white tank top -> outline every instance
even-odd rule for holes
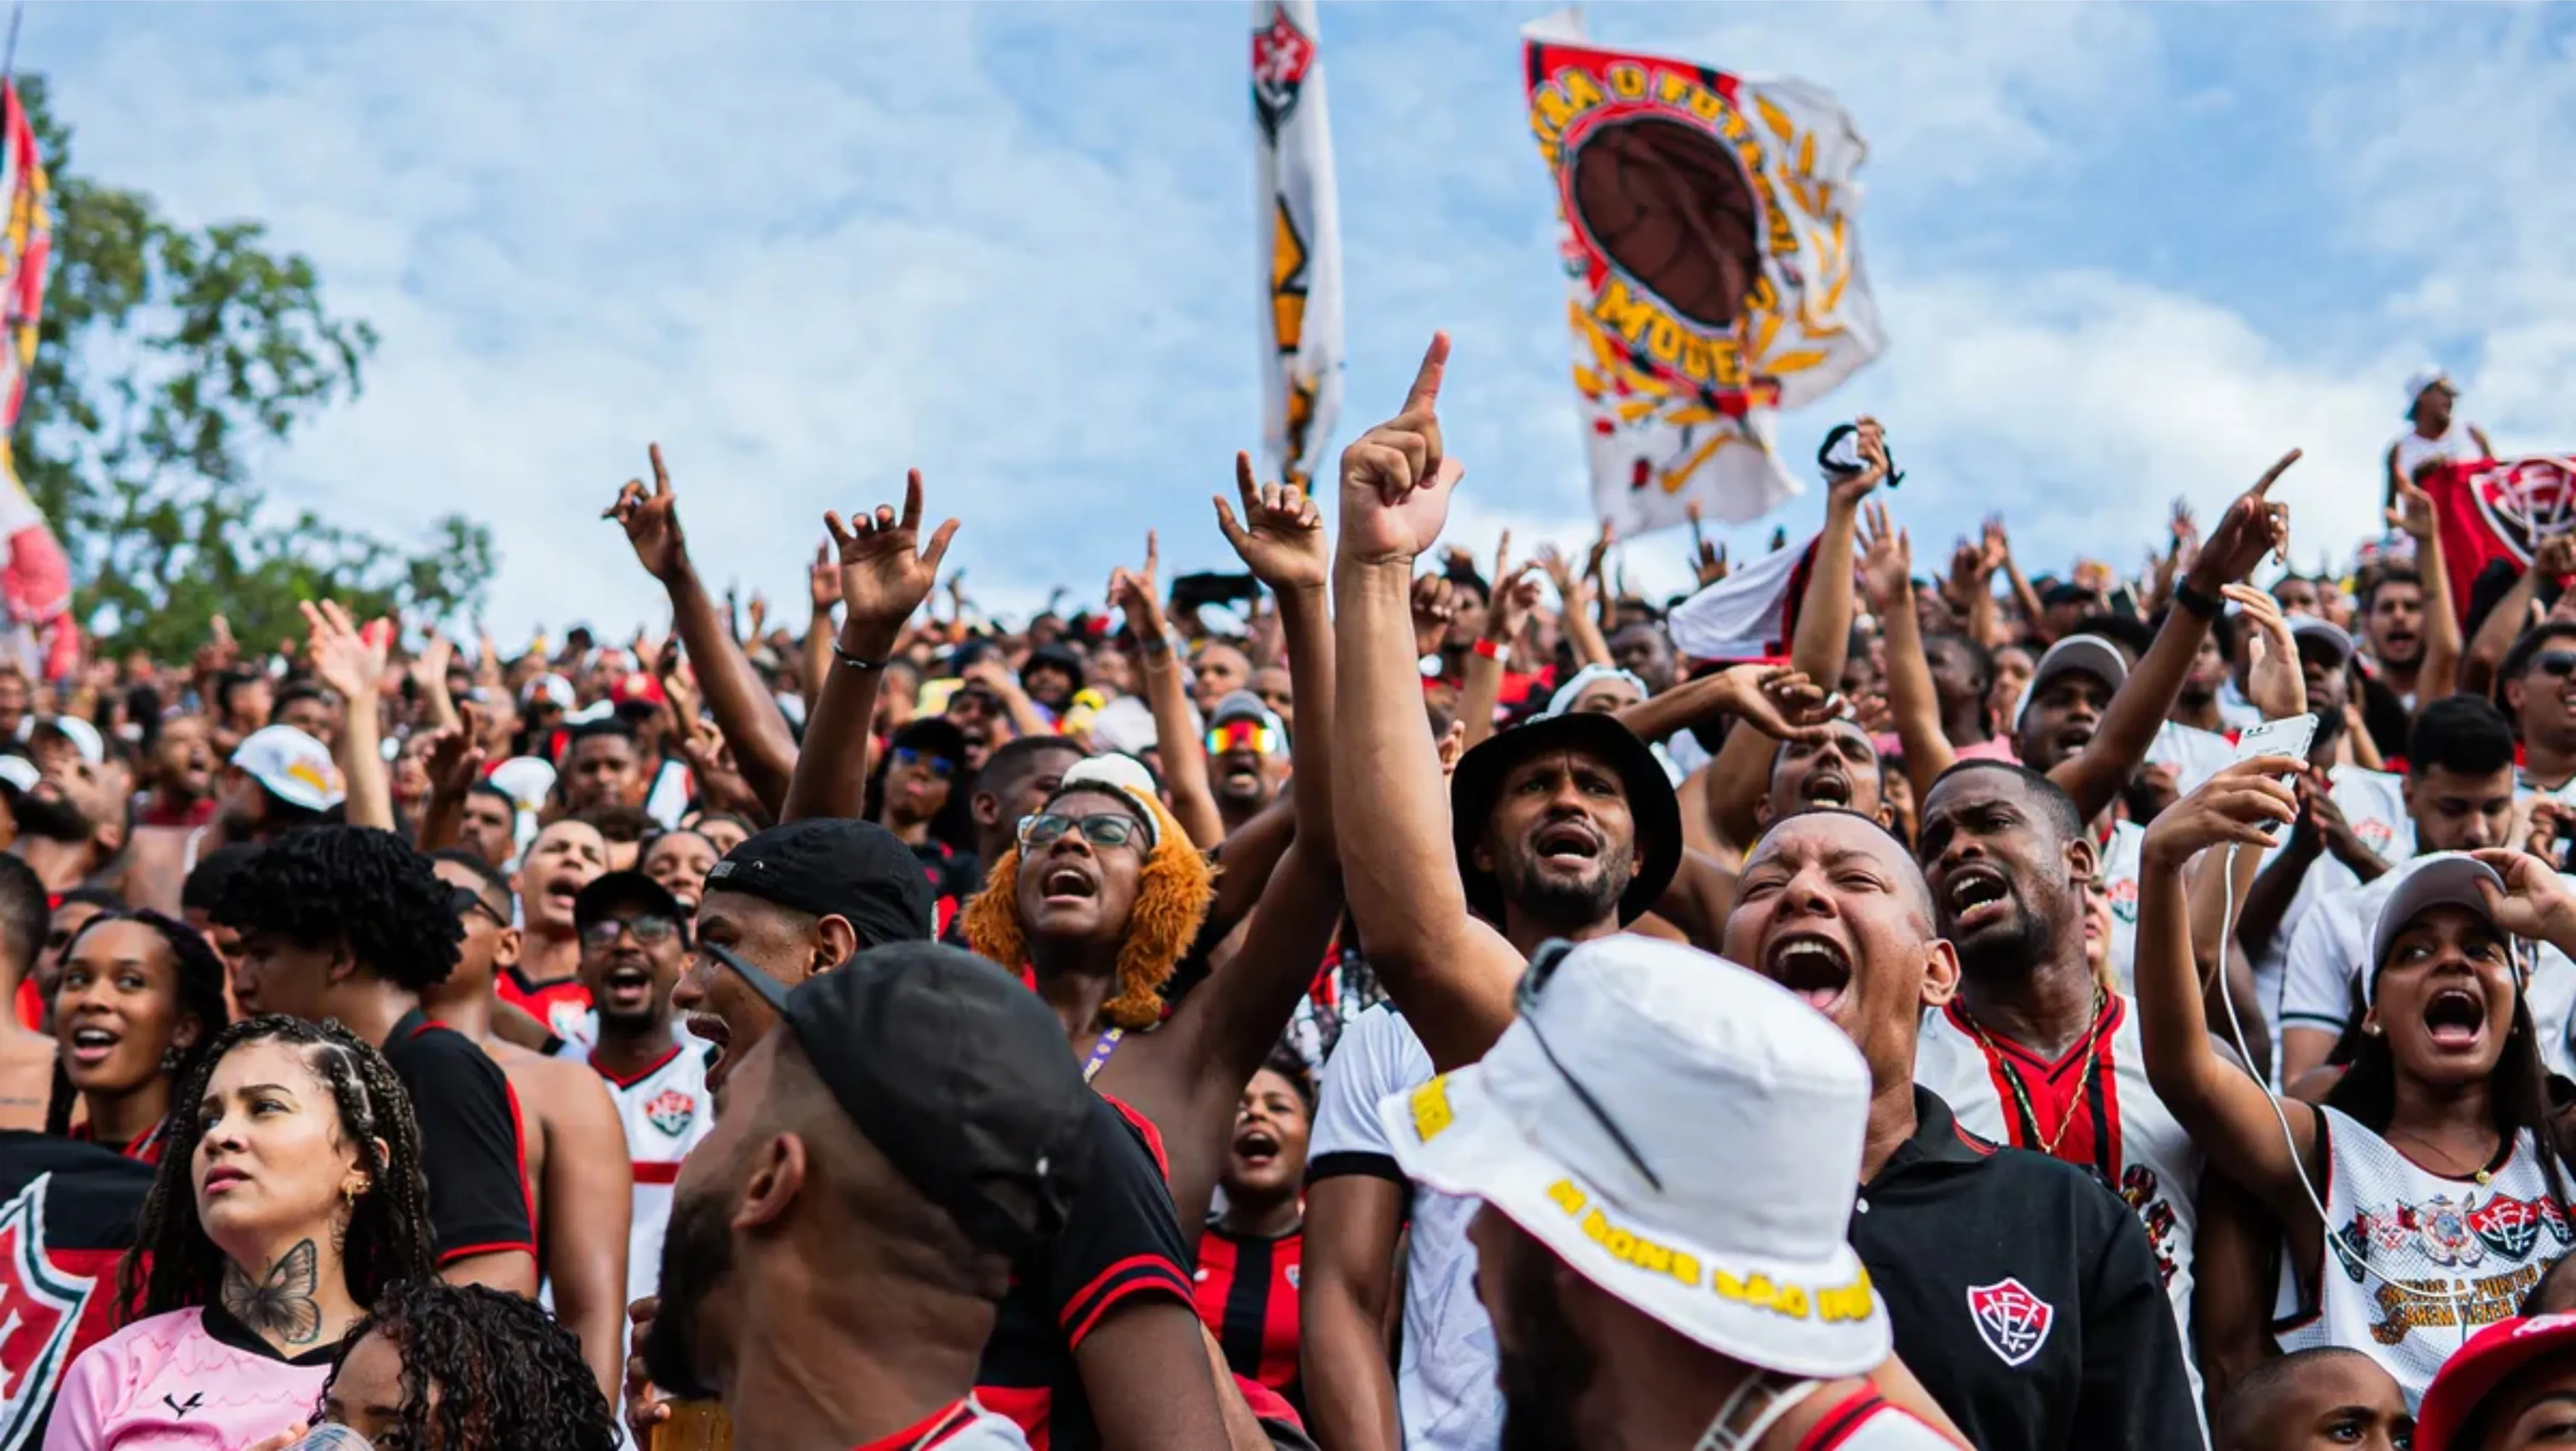
[[[681,1160],[713,1129],[713,1099],[706,1085],[707,1047],[691,1039],[674,1044],[670,1055],[644,1075],[626,1082],[600,1074],[616,1105],[630,1151],[633,1179],[633,1207],[627,1266],[629,1302],[656,1294],[663,1244],[674,1196],[674,1185]],[[587,1050],[569,1043],[557,1054],[595,1068]]]
[[[2332,1344],[2368,1354],[2397,1380],[2412,1408],[2440,1365],[2481,1327],[2515,1315],[2521,1301],[2576,1236],[2560,1206],[2550,1199],[2536,1142],[2526,1130],[2486,1183],[2438,1175],[2415,1164],[2373,1131],[2336,1109],[2321,1107],[2328,1166],[2325,1264],[2308,1266],[2316,1292],[2306,1318],[2276,1326],[2276,1337],[2285,1352]],[[2301,1304],[2291,1266],[2283,1265],[2284,1295]]]
[[[2154,1254],[2185,1348],[2191,1342],[2192,1252],[2203,1154],[2148,1083],[2133,1001],[2120,994],[2108,998],[2093,1033],[2052,1064],[1987,1030],[1998,1050],[1990,1054],[1957,1004],[1923,1015],[1914,1080],[1947,1101],[1961,1126],[1989,1140],[2054,1156],[2100,1174],[2137,1213]],[[2079,1079],[2088,1044],[2099,1038],[2090,1072]],[[2197,1404],[2200,1381],[2188,1354],[2184,1360]],[[2023,1093],[2015,1095],[2013,1074],[2018,1076]]]

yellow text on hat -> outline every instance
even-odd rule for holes
[[[1454,1114],[1448,1100],[1446,1089],[1446,1074],[1430,1079],[1414,1090],[1409,1100],[1417,1137],[1426,1144],[1454,1122]]]
[[[1597,1207],[1586,1213],[1588,1195],[1570,1180],[1560,1179],[1548,1191],[1550,1200],[1570,1218],[1580,1219],[1584,1234],[1617,1260],[1650,1273],[1666,1275],[1687,1286],[1696,1287],[1701,1283],[1701,1266],[1693,1256],[1614,1223]]]

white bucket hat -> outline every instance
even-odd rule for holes
[[[1857,1188],[1871,1090],[1868,1070],[1849,1038],[1794,994],[1729,962],[1679,945],[1624,934],[1573,947],[1553,942],[1534,959],[1519,992],[1520,1015],[1482,1061],[1385,1099],[1379,1110],[1398,1162],[1409,1176],[1445,1193],[1482,1198],[1587,1279],[1676,1333],[1748,1365],[1811,1378],[1860,1374],[1885,1360],[1892,1340],[1886,1312],[1846,1236]]]
[[[228,762],[258,780],[265,789],[282,800],[309,811],[325,811],[344,802],[347,787],[328,747],[298,728],[282,724],[264,727],[243,738]]]

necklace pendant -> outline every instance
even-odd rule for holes
[[[2479,1169],[2474,1176],[2476,1184],[2482,1186],[2490,1184],[2491,1172],[2485,1169]]]

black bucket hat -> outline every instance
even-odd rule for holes
[[[1662,762],[1646,743],[1608,713],[1571,713],[1537,720],[1496,734],[1466,753],[1457,766],[1451,784],[1453,843],[1470,908],[1496,925],[1503,921],[1502,889],[1493,875],[1474,866],[1474,854],[1507,775],[1523,761],[1548,752],[1572,751],[1608,764],[1620,779],[1633,822],[1638,859],[1635,873],[1618,906],[1623,926],[1650,910],[1677,872],[1683,852],[1682,822],[1677,797]]]

